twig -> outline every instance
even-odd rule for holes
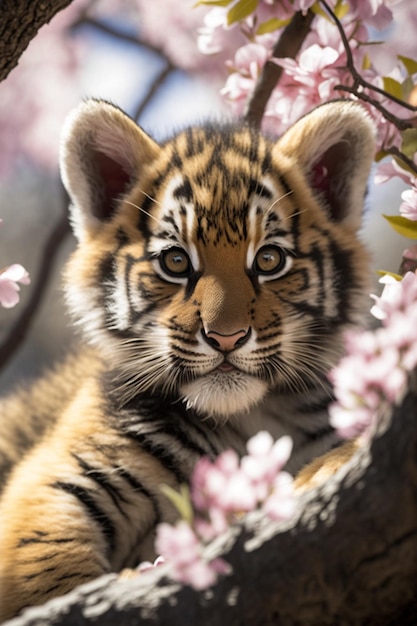
[[[50,276],[54,267],[54,263],[62,242],[70,230],[67,211],[65,211],[52,231],[49,236],[44,247],[40,265],[36,278],[31,291],[31,295],[29,300],[10,330],[4,342],[0,347],[0,370],[7,364],[26,337],[37,310],[43,298],[49,283]]]
[[[171,73],[177,69],[169,60],[166,65],[154,79],[147,93],[143,99],[139,104],[136,110],[133,115],[133,118],[137,121],[139,121],[145,110],[157,92],[164,83]]]
[[[415,117],[404,120],[392,114],[380,103],[370,96],[364,93],[360,88],[367,89],[379,94],[402,107],[416,113],[417,107],[410,104],[365,80],[360,73],[356,70],[350,45],[343,27],[340,21],[325,0],[319,0],[334,22],[339,32],[343,44],[347,59],[346,66],[352,76],[354,83],[352,87],[337,85],[334,89],[346,91],[353,94],[359,99],[371,104],[381,112],[387,120],[394,124],[399,131],[415,127],[416,118]]]
[[[396,147],[394,146],[389,147],[391,148],[385,148],[384,151],[385,153],[393,156],[399,159],[405,163],[409,169],[413,170],[417,177],[417,165],[408,157]]]
[[[171,63],[170,58],[169,60],[161,47],[154,45],[147,41],[142,40],[139,36],[129,34],[95,18],[90,16],[84,11],[77,20],[71,25],[71,30],[81,26],[86,25],[90,26],[103,33],[115,38],[142,48],[145,48],[163,58],[167,63]]]
[[[344,91],[353,94],[359,99],[372,105],[376,109],[382,113],[384,117],[400,131],[406,130],[410,128],[414,128],[414,125],[416,118],[411,118],[406,120],[399,118],[386,109],[381,103],[371,96],[361,91],[358,91],[357,87],[353,86],[337,85],[333,89],[340,91]]]
[[[262,121],[266,106],[272,92],[278,83],[282,74],[283,69],[275,63],[270,60],[265,65],[252,94],[248,102],[244,116],[245,121],[258,128]],[[309,10],[305,15],[300,12],[295,13],[289,24],[285,27],[272,52],[272,57],[279,58],[286,57],[295,58],[299,51],[309,31],[315,15]]]

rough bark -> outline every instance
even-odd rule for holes
[[[222,554],[233,567],[233,574],[223,577],[212,590],[197,592],[169,580],[169,566],[162,566],[133,580],[121,581],[114,575],[103,577],[41,607],[33,608],[11,622],[9,626],[82,625],[98,623],[102,626],[148,625],[169,626],[186,625],[229,626],[337,626],[405,626],[417,623],[417,395],[415,385],[405,396],[402,406],[383,416],[373,437],[342,470],[323,486],[303,495],[296,518],[285,524],[270,523],[254,512],[228,533],[214,550]]]
[[[49,22],[56,13],[70,4],[72,0],[0,0],[0,81],[4,80],[10,72],[18,63],[19,58],[30,42],[36,35],[39,29],[45,24]]]
[[[314,18],[314,14],[310,9],[304,14],[300,12],[295,13],[292,19],[283,31],[273,49],[272,54],[272,59],[266,63],[257,81],[246,107],[244,118],[247,122],[256,127],[260,127],[268,101],[282,74],[283,68],[273,61],[274,58],[285,58],[283,57],[295,58],[299,51],[309,31]]]

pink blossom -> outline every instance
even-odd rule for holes
[[[389,7],[402,0],[349,0],[349,3],[359,19],[370,24],[376,28],[381,30],[389,25],[393,18],[393,14]]]
[[[137,569],[139,572],[143,572],[147,571],[164,564],[166,562],[163,556],[158,556],[154,561],[153,563],[148,561],[144,561],[140,563]]]
[[[383,275],[378,282],[384,285],[383,291],[379,297],[373,294],[370,296],[375,300],[375,304],[371,309],[371,314],[377,319],[382,320],[387,318],[389,312],[393,306],[396,307],[401,297],[402,292],[400,282],[392,276],[388,275]]]
[[[272,59],[285,70],[278,86],[274,91],[267,107],[266,116],[274,119],[279,126],[279,131],[283,131],[299,117],[305,114],[315,106],[337,96],[337,92],[333,89],[339,84],[351,84],[351,78],[349,73],[340,69],[346,65],[345,53],[339,41],[333,45],[321,45],[315,33],[306,39],[304,48],[296,59]],[[355,58],[358,53],[353,44],[352,51]],[[329,43],[333,43],[330,36]]]
[[[400,267],[400,274],[404,275],[408,272],[415,272],[417,269],[417,244],[414,244],[405,249],[402,254],[402,259]]]
[[[19,283],[26,285],[30,283],[29,275],[23,266],[19,264],[14,264],[0,271],[0,305],[6,308],[13,308],[19,301],[19,294],[20,288],[18,284]]]
[[[172,566],[174,578],[180,582],[187,584],[198,590],[204,589],[211,586],[216,582],[218,574],[228,573],[231,569],[221,558],[210,561],[205,560],[203,554],[203,547],[199,539],[187,522],[180,521],[174,526],[164,523],[158,525],[155,545],[157,549]]]
[[[410,220],[416,221],[417,219],[417,179],[414,179],[412,188],[405,191],[401,193],[402,202],[399,208],[400,214],[404,217]]]
[[[228,62],[229,69],[232,71],[220,93],[228,100],[233,103],[236,113],[241,113],[248,97],[252,93],[257,79],[263,67],[270,56],[270,53],[262,44],[250,43],[238,49],[234,58],[234,62]]]
[[[290,455],[293,443],[289,437],[283,437],[274,443],[270,434],[266,432],[260,432],[248,441],[247,446],[248,454],[242,458],[240,465],[236,453],[230,450],[222,453],[213,463],[204,457],[197,463],[193,477],[191,494],[193,502],[197,509],[208,514],[209,521],[216,527],[216,531],[224,530],[230,522],[234,515],[252,510],[276,489],[276,480]]]
[[[333,383],[337,401],[330,408],[330,417],[332,425],[336,428],[342,437],[352,437],[364,431],[368,433],[381,407],[396,403],[400,399],[406,388],[408,375],[417,365],[417,276],[409,271],[401,281],[396,281],[393,277],[385,276],[381,280],[385,287],[380,297],[373,296],[376,303],[371,312],[382,321],[383,326],[374,331],[352,332],[347,335],[345,340],[347,353],[333,370],[330,376]]]
[[[400,168],[400,167],[395,160],[392,160],[385,162],[379,164],[375,173],[374,182],[377,184],[382,184],[388,181],[394,177],[398,177],[406,183],[410,184],[414,177],[412,173]]]
[[[278,521],[291,517],[295,510],[295,500],[292,477],[282,469],[289,459],[293,443],[289,437],[283,437],[275,442],[268,432],[260,432],[247,442],[247,454],[240,462],[237,453],[231,450],[224,451],[213,462],[204,456],[196,465],[191,484],[191,499],[196,512],[191,524],[183,520],[172,526],[168,524],[160,524],[157,529],[156,549],[172,566],[174,578],[197,589],[203,589],[214,584],[218,575],[230,572],[230,567],[221,559],[208,560],[204,553],[204,544],[223,532],[243,514],[260,507],[271,519]],[[144,568],[148,570],[151,564],[145,563]]]
[[[266,499],[275,485],[275,480],[288,460],[290,456],[292,448],[292,441],[290,437],[283,437],[274,443],[270,434],[266,431],[262,431],[250,439],[247,444],[248,455],[243,457],[241,463],[241,469],[250,481],[258,502],[260,502]]]
[[[262,505],[262,509],[269,518],[275,521],[289,520],[295,514],[296,506],[296,501],[294,497],[293,479],[291,475],[286,472],[281,471],[275,478],[272,484],[272,490],[265,500]]]
[[[375,300],[376,304],[372,307],[371,312],[377,319],[384,320],[389,320],[394,313],[405,312],[412,308],[417,299],[417,278],[415,273],[408,271],[400,282],[390,275],[385,275],[378,281],[385,286],[380,297],[374,295],[370,296]]]
[[[203,25],[197,28],[198,39],[197,37],[197,43],[199,51],[204,55],[217,55],[221,54],[222,63],[233,54],[238,46],[244,44],[244,39],[236,25],[229,27],[227,23],[227,13],[223,7],[214,7],[206,13],[203,18]],[[211,57],[210,62],[213,62]]]
[[[306,13],[309,8],[314,4],[316,0],[293,0],[293,10],[296,11],[300,11],[304,13]]]

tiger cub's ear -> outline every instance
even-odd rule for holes
[[[117,107],[103,101],[89,99],[78,106],[68,117],[63,130],[60,154],[60,167],[62,180],[71,200],[71,218],[75,234],[79,240],[94,234],[103,222],[111,218],[117,206],[117,201],[134,183],[144,166],[156,158],[160,149],[157,143],[135,124],[136,123]]]
[[[375,150],[375,127],[369,116],[361,105],[349,100],[340,100],[327,103],[318,107],[295,123],[277,142],[275,149],[277,155],[285,155],[287,166],[290,170],[300,169],[318,199],[333,220],[349,224],[355,228],[360,228],[364,199],[371,165]]]

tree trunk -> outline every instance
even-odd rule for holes
[[[10,72],[18,63],[19,58],[30,42],[36,35],[39,29],[45,24],[49,22],[56,13],[70,4],[73,0],[0,0],[0,81],[4,80]]]
[[[414,388],[409,390],[401,406],[382,417],[375,434],[336,475],[323,486],[301,496],[299,511],[293,521],[280,524],[269,522],[256,512],[231,529],[218,545],[209,549],[222,555],[233,566],[233,573],[220,579],[215,587],[205,592],[196,592],[169,579],[169,564],[131,580],[121,581],[114,575],[105,576],[41,607],[33,608],[11,622],[9,626],[43,626],[47,625],[78,626],[98,623],[102,626],[156,625],[161,626],[217,626],[225,624],[229,626],[409,626],[417,623],[417,395]]]

